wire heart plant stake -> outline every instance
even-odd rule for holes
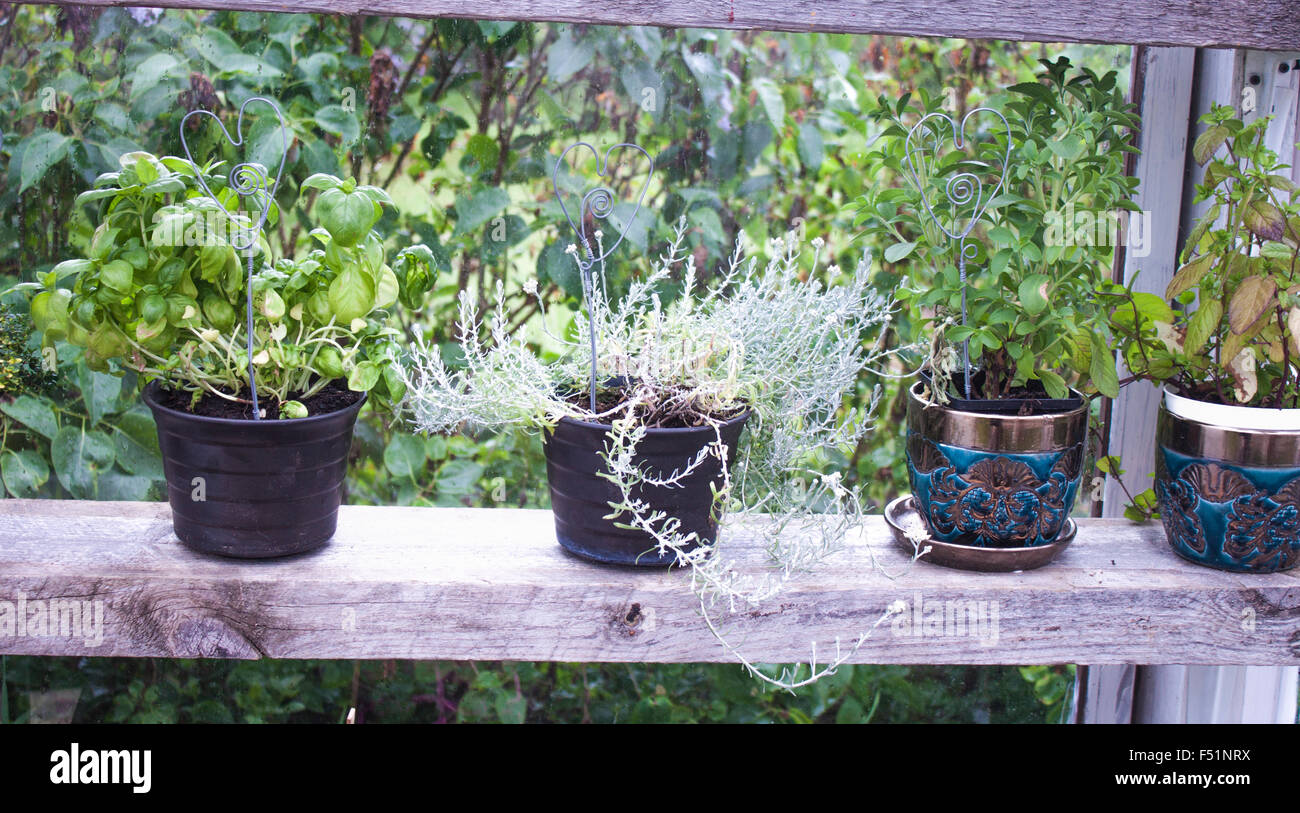
[[[990,203],[1005,186],[1011,151],[1010,127],[1007,120],[999,111],[981,106],[970,111],[962,118],[960,126],[946,113],[936,112],[926,115],[909,130],[905,142],[905,156],[908,173],[920,193],[925,211],[932,222],[947,236],[958,243],[959,274],[962,287],[961,314],[963,327],[967,324],[966,262],[979,254],[975,245],[968,245],[967,240],[976,223],[982,218]],[[937,164],[943,138],[942,123],[946,122],[952,133],[952,143],[958,151],[966,148],[966,127],[974,115],[989,112],[1001,120],[1006,147],[998,180],[986,194],[983,180],[975,172],[963,170],[951,175],[944,184],[943,197],[947,201],[951,218],[947,225],[931,202],[926,179],[918,170],[919,159],[927,153],[932,156],[931,162]],[[968,339],[963,341],[964,384],[966,398],[971,398],[971,370]],[[964,209],[969,212],[963,224],[960,212]]]
[[[588,311],[590,354],[590,410],[596,413],[597,360],[598,356],[595,335],[595,301],[594,268],[603,263],[623,241],[639,213],[655,169],[653,159],[646,150],[636,144],[625,142],[613,145],[602,155],[589,143],[581,141],[572,144],[563,151],[555,163],[552,175],[552,184],[556,199],[567,221],[578,237],[585,255],[577,257],[585,301]],[[636,200],[635,207],[615,240],[607,246],[598,238],[598,247],[593,249],[591,238],[587,233],[587,215],[594,220],[606,220],[615,208],[615,191],[607,186],[599,185],[587,190],[581,195],[577,222],[565,204],[558,178],[560,169],[571,151],[584,147],[591,152],[597,163],[597,178],[612,178],[609,158],[617,150],[632,149],[645,158],[649,168]]]
[[[209,116],[216,122],[226,140],[235,147],[245,146],[245,137],[242,131],[245,109],[254,102],[262,102],[273,110],[278,121],[283,144],[278,169],[272,182],[261,165],[249,162],[239,163],[232,168],[228,175],[230,187],[240,198],[239,211],[243,211],[243,199],[252,197],[261,203],[258,218],[248,225],[228,215],[231,225],[229,244],[235,251],[245,253],[247,261],[246,296],[246,318],[248,379],[252,402],[254,420],[261,420],[254,366],[254,317],[253,296],[254,250],[273,205],[282,176],[289,145],[288,129],[283,115],[274,101],[264,97],[251,97],[240,106],[236,124],[236,134],[233,138],[218,116],[204,108],[188,111],[180,123],[180,139],[187,158],[201,187],[221,212],[227,211],[209,187],[200,168],[193,159],[186,137],[186,123],[193,116]]]

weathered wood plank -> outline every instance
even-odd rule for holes
[[[569,557],[555,544],[549,511],[343,507],[336,539],[321,551],[285,561],[239,562],[201,556],[182,547],[171,532],[168,509],[162,504],[0,500],[0,652],[12,654],[130,656],[702,662],[730,660],[700,619],[684,572],[637,572],[591,565]],[[1300,575],[1245,576],[1222,573],[1183,563],[1168,550],[1158,527],[1139,527],[1122,520],[1084,520],[1077,540],[1056,564],[1039,571],[1014,574],[967,573],[919,563],[893,580],[872,567],[873,558],[891,572],[903,570],[907,558],[892,547],[882,520],[873,517],[864,534],[767,605],[726,618],[727,628],[746,656],[759,662],[806,660],[814,643],[824,657],[838,639],[851,642],[895,600],[907,602],[907,615],[878,629],[853,660],[878,663],[1101,663],[1300,664]],[[29,621],[38,602],[72,599],[102,612],[102,629],[65,630],[5,628],[23,599]],[[743,568],[762,567],[759,545],[737,539],[731,550]],[[937,610],[948,604],[977,616],[961,627]]]
[[[461,18],[787,31],[823,31],[1054,42],[1096,42],[1217,47],[1241,46],[1262,49],[1290,49],[1300,43],[1300,7],[1295,0],[1110,0],[1104,4],[1081,0],[787,0],[779,3],[768,0],[479,0],[473,4],[455,0],[163,0],[156,4],[167,7]],[[127,6],[138,0],[88,0],[85,5]]]

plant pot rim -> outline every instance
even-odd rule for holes
[[[224,418],[200,415],[184,410],[177,410],[159,403],[155,396],[162,388],[160,380],[154,379],[147,384],[142,393],[142,399],[151,410],[157,410],[205,425],[232,427],[267,426],[271,425],[305,427],[315,422],[323,422],[352,413],[358,412],[368,399],[368,393],[363,392],[358,400],[345,408],[303,418],[269,419],[264,420]]]
[[[646,427],[647,432],[665,436],[693,434],[710,431],[712,427],[706,425],[695,427]],[[560,419],[558,423],[568,423],[585,429],[598,430],[607,433],[613,428],[613,424],[582,420],[566,416]],[[746,409],[733,418],[722,422],[723,427],[747,421],[753,410]]]
[[[925,382],[917,381],[908,390],[909,395],[925,409],[939,409],[956,415],[978,419],[996,419],[1000,421],[1022,421],[1026,422],[1059,419],[1067,419],[1089,411],[1090,400],[1071,387],[1072,397],[1078,398],[1081,402],[1077,407],[1064,411],[1039,413],[1028,415],[1022,415],[994,412],[979,412],[958,409],[950,406],[922,401],[917,391]],[[1024,401],[1031,399],[989,399],[993,400]]]
[[[1300,409],[1279,409],[1243,405],[1215,404],[1175,393],[1170,387],[1166,386],[1162,393],[1162,406],[1174,417],[1221,428],[1242,431],[1287,433],[1300,431]]]

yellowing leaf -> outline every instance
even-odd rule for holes
[[[329,307],[338,323],[348,323],[367,314],[372,310],[375,299],[375,288],[369,277],[350,267],[344,269],[330,284],[327,295]]]
[[[1277,289],[1276,283],[1269,277],[1256,275],[1245,278],[1233,295],[1228,307],[1229,323],[1233,333],[1243,334],[1260,319],[1273,304]]]
[[[1165,294],[1165,299],[1173,299],[1197,285],[1213,265],[1214,255],[1204,254],[1192,260],[1178,270],[1167,287]]]
[[[1286,221],[1282,212],[1272,204],[1264,200],[1251,201],[1243,213],[1244,222],[1249,229],[1258,236],[1266,240],[1281,241],[1285,230]]]
[[[266,289],[258,298],[258,310],[271,321],[278,320],[284,316],[285,310],[285,305],[283,300],[278,293],[270,289]]]
[[[1048,306],[1047,289],[1050,279],[1045,275],[1037,274],[1026,277],[1019,285],[1018,292],[1020,303],[1028,315],[1035,316],[1042,312]]]
[[[1267,350],[1268,357],[1271,362],[1281,364],[1284,359],[1283,345],[1280,339],[1276,339],[1269,342]]]
[[[399,282],[395,274],[388,265],[384,264],[380,268],[377,276],[375,308],[385,308],[397,301],[400,290]]]
[[[1225,371],[1231,362],[1242,350],[1246,345],[1260,331],[1258,326],[1244,334],[1238,334],[1228,331],[1223,337],[1220,348],[1221,358],[1228,360],[1222,363]]]

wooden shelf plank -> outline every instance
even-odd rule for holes
[[[731,660],[700,619],[685,572],[643,572],[591,565],[568,556],[556,545],[549,511],[344,506],[336,538],[322,550],[289,560],[246,562],[201,556],[179,545],[165,504],[22,500],[0,500],[0,652],[8,654],[188,657],[530,660],[581,662],[710,662]],[[817,571],[800,577],[772,602],[725,619],[730,635],[749,659],[761,662],[805,661],[814,643],[824,658],[836,640],[853,641],[896,599],[908,603],[907,614],[879,628],[853,660],[874,663],[1024,664],[1059,662],[1173,664],[1300,664],[1300,575],[1253,576],[1222,573],[1185,563],[1170,552],[1158,526],[1140,527],[1123,520],[1084,520],[1075,544],[1051,567],[1021,574],[977,574],[918,563],[892,580],[871,565],[873,558],[891,573],[904,570],[908,558],[892,547],[882,520],[873,517],[863,538],[852,539]],[[19,600],[28,617],[50,600],[74,600],[102,612],[102,640],[96,640],[92,611],[81,631],[16,627]],[[743,568],[763,566],[759,545],[737,539],[731,551]],[[973,609],[979,622],[959,628],[951,611]],[[948,621],[935,613],[951,603]]]
[[[825,31],[1053,42],[1098,42],[1287,50],[1300,44],[1300,5],[1294,0],[1111,0],[1102,4],[1084,0],[785,0],[565,0],[483,0],[470,4],[458,0],[161,0],[162,7],[461,18],[787,31]],[[126,6],[137,0],[89,0],[85,5]]]

